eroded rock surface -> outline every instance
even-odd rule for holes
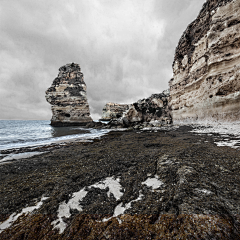
[[[240,156],[238,150],[227,147],[217,147],[215,143],[215,137],[206,134],[200,135],[190,132],[194,129],[190,126],[166,127],[158,131],[152,131],[120,132],[112,131],[106,136],[93,142],[73,142],[31,158],[0,165],[0,240],[19,239],[65,239],[164,239],[240,239]],[[15,213],[24,213],[7,227],[5,223]],[[26,210],[30,207],[36,209],[29,214]]]
[[[170,111],[168,105],[169,95],[169,91],[164,91],[163,93],[150,95],[152,96],[148,97],[150,98],[142,99],[134,103],[130,107],[127,111],[123,113],[123,115],[121,119],[122,120],[124,124],[128,125],[134,123],[144,123],[150,122],[154,124],[156,122],[161,125],[164,125],[172,123],[172,119],[170,113]]]
[[[174,120],[190,118],[199,119],[209,118],[229,120],[234,120],[239,119],[240,115],[240,21],[240,0],[208,0],[204,5],[196,20],[189,25],[180,40],[176,50],[173,68],[174,77],[169,81],[171,98],[170,105],[172,109],[172,115]]]
[[[117,118],[122,117],[123,112],[124,112],[129,109],[129,107],[132,105],[128,104],[122,104],[112,103],[110,102],[105,105],[102,111],[103,111],[102,116],[102,120],[109,120]]]
[[[50,88],[46,92],[46,100],[52,105],[51,109],[53,115],[51,121],[51,125],[57,126],[78,125],[84,125],[87,123],[92,122],[92,119],[90,115],[89,107],[86,94],[86,85],[84,81],[83,73],[81,71],[80,65],[73,63],[60,67],[58,76],[54,80]]]

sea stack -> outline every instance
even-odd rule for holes
[[[169,81],[171,98],[170,103],[172,110],[173,121],[184,120],[189,118],[196,119],[233,120],[240,120],[240,0],[207,0],[204,4],[196,20],[191,23],[183,34],[176,49],[173,67],[173,79]]]
[[[86,94],[86,85],[84,81],[84,77],[79,64],[72,63],[64,65],[60,68],[58,76],[54,80],[50,88],[46,92],[46,99],[51,105],[52,114],[51,125],[56,126],[86,125],[88,123],[93,121],[90,115],[89,107]]]

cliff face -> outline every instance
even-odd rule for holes
[[[240,0],[208,0],[203,6],[197,19],[189,25],[180,40],[176,50],[173,66],[173,79],[169,81],[171,99],[169,105],[172,110],[172,115],[174,120],[190,118],[199,119],[209,118],[229,120],[236,120],[240,118],[240,23]]]
[[[109,120],[121,117],[123,113],[124,112],[129,109],[129,107],[132,105],[126,104],[109,103],[107,103],[104,107],[102,111],[102,120]]]
[[[50,88],[46,92],[46,100],[52,105],[51,109],[53,114],[51,121],[51,125],[57,126],[78,125],[84,125],[89,122],[92,122],[92,118],[90,116],[89,106],[87,101],[86,90],[86,86],[80,66],[77,64],[73,63],[60,67],[58,76],[54,80]]]

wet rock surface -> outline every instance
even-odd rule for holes
[[[240,40],[240,1],[226,0],[207,0],[204,4],[196,20],[191,23],[183,34],[176,49],[173,67],[173,79],[169,81],[171,99],[170,106],[172,109],[172,115],[174,120],[180,120],[189,118],[198,119],[212,118],[217,120],[221,119],[226,120],[238,120],[240,115],[239,109],[240,103],[240,96],[239,71],[240,67],[239,60],[240,50],[239,52]]]
[[[81,71],[80,65],[73,63],[62,66],[59,70],[58,78],[55,78],[50,88],[46,92],[46,99],[51,105],[52,114],[51,125],[56,126],[84,125],[87,123],[92,122],[92,119],[90,115],[89,107],[87,99],[86,90],[86,85],[84,81],[83,73]]]
[[[158,130],[122,132],[111,132],[100,140],[83,143],[73,143],[53,149],[49,152],[41,155],[0,165],[0,207],[1,211],[0,222],[5,221],[13,212],[20,212],[24,208],[35,205],[44,196],[49,198],[45,200],[40,208],[27,215],[21,215],[13,225],[0,233],[0,239],[240,239],[240,157],[239,150],[226,147],[216,147],[213,136],[218,137],[218,133],[212,136],[191,134],[192,126],[182,126],[178,127],[166,127]],[[85,191],[86,195],[80,194],[79,201],[69,209],[69,215],[64,215],[60,218],[60,205],[70,204],[73,198]],[[111,185],[105,183],[110,180],[118,181],[120,185],[119,192],[112,192]],[[66,225],[62,232],[52,223],[57,220],[62,222]]]

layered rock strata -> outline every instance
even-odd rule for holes
[[[169,95],[169,91],[167,90],[162,93],[158,94],[154,94],[149,97],[150,98],[142,99],[132,104],[128,110],[124,112],[122,118],[118,121],[122,122],[122,124],[126,126],[133,125],[140,123],[151,123],[153,126],[158,125],[163,125],[170,124],[172,123],[172,119],[168,105]]]
[[[174,77],[169,81],[171,99],[169,104],[172,110],[173,121],[177,120],[190,118],[199,119],[209,119],[239,120],[240,116],[240,21],[240,0],[208,0],[204,5],[196,20],[189,25],[180,40],[176,50],[173,66]]]
[[[46,99],[51,105],[52,114],[51,125],[56,126],[81,125],[85,125],[85,124],[93,121],[90,115],[89,107],[87,99],[86,90],[86,85],[84,81],[83,73],[81,71],[80,65],[73,63],[60,67],[58,76],[54,80],[50,88],[46,92]]]
[[[122,117],[123,112],[127,111],[131,105],[127,104],[122,104],[112,103],[110,102],[105,105],[102,111],[102,120],[109,120],[117,118]]]

